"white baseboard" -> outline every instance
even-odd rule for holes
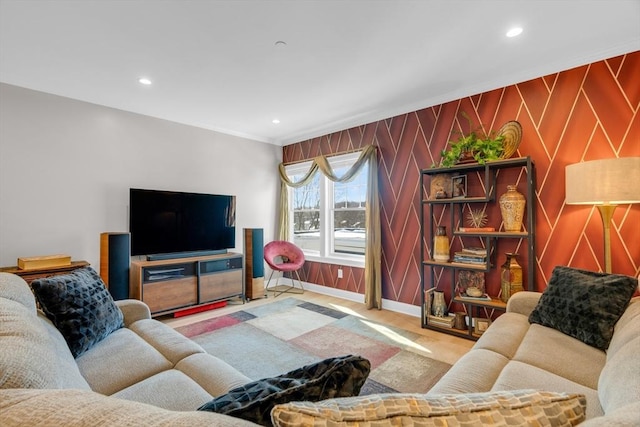
[[[355,302],[364,303],[364,295],[354,292],[337,289],[328,287],[306,282],[303,282],[304,289],[320,294],[327,295]],[[408,315],[413,317],[420,318],[421,316],[421,307],[413,305],[390,300],[382,299],[382,305],[383,309]]]

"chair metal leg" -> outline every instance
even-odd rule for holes
[[[299,284],[300,286],[301,294],[304,293],[305,290],[302,283],[301,278],[300,280],[299,270],[296,270],[295,273],[298,279]],[[292,278],[292,283],[293,281],[293,276]]]
[[[274,273],[274,270],[272,270],[266,285],[265,288],[265,293],[268,297],[269,286],[271,282],[272,277]],[[278,282],[279,278],[277,278],[276,283],[276,287],[278,286]]]
[[[304,288],[297,269],[295,272],[298,280],[299,288],[295,286],[295,282],[293,277],[291,277],[292,285],[282,285],[286,287],[283,289],[278,289],[279,276],[276,281],[276,285],[271,289],[269,287],[274,271],[273,269],[264,291],[268,292],[270,289],[274,293],[274,298],[284,293],[304,294]]]

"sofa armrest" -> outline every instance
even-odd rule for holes
[[[528,317],[533,310],[536,306],[542,294],[537,292],[526,291],[522,291],[514,294],[510,297],[507,303],[506,311],[509,312],[518,313],[524,315]]]
[[[640,402],[636,402],[621,407],[606,413],[606,415],[590,419],[580,425],[580,427],[609,427],[632,426],[637,425],[637,422],[640,418]]]
[[[207,427],[253,427],[257,425],[247,421],[218,413],[202,411],[173,411],[150,405],[103,395],[88,390],[58,389],[0,389],[0,419],[3,427],[15,427],[29,425],[77,427],[92,427],[97,425],[116,426],[126,425],[131,426],[168,427],[174,426]]]
[[[124,316],[124,322],[126,328],[133,323],[139,320],[151,318],[150,310],[148,306],[143,302],[138,300],[132,299],[127,299],[123,300],[115,301],[116,305],[120,308]]]

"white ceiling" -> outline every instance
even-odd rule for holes
[[[0,0],[0,82],[11,84],[265,142],[284,145],[408,112],[640,49],[640,0],[369,0],[274,1],[270,0],[209,1],[205,0]],[[504,34],[514,24],[525,28],[521,36],[509,40]],[[146,87],[136,82],[139,76],[148,76],[154,84]]]

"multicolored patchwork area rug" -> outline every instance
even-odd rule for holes
[[[415,342],[420,336],[408,331],[379,324],[352,314],[289,297],[275,300],[270,303],[253,307],[249,304],[241,311],[176,328],[181,333],[197,342],[209,353],[223,359],[253,380],[276,376],[308,364],[317,362],[326,358],[350,354],[359,355],[371,361],[371,374],[361,391],[361,395],[392,392],[421,393],[428,391],[452,365],[428,357],[429,351]]]

